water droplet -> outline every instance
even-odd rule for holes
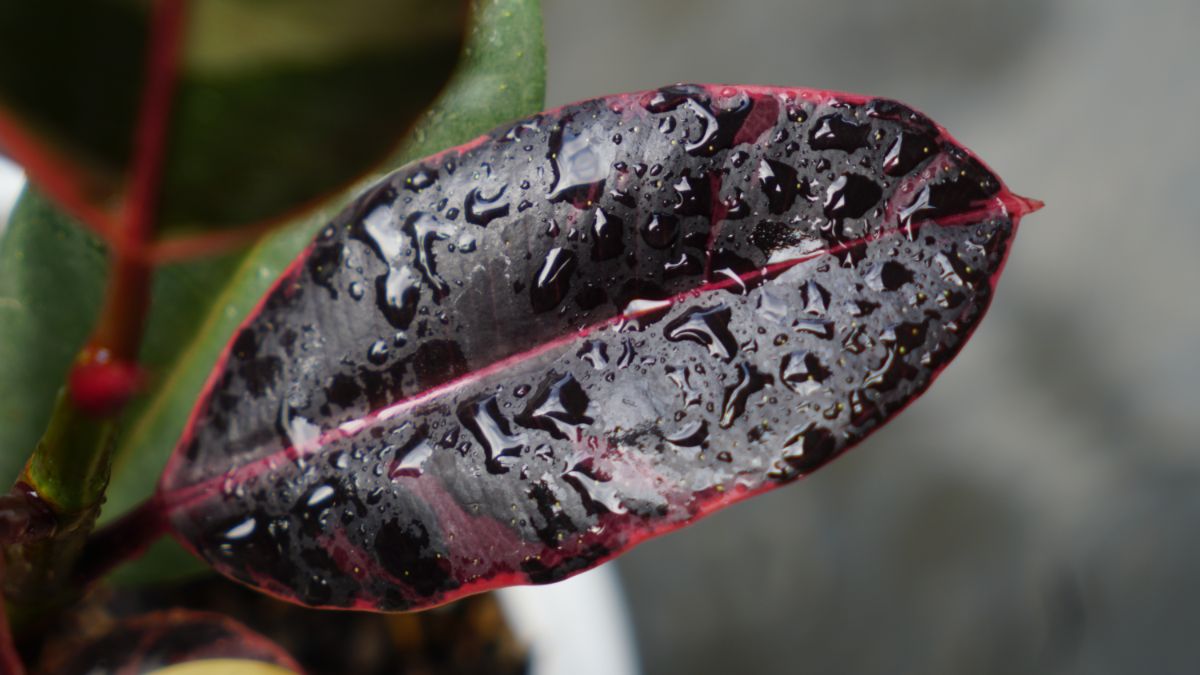
[[[227,530],[222,536],[228,540],[240,540],[249,537],[256,529],[257,522],[255,517],[249,517]]]
[[[632,194],[630,192],[618,189],[614,189],[609,192],[609,194],[615,202],[631,209],[637,207],[636,197]]]
[[[686,252],[680,252],[677,258],[664,263],[664,278],[671,279],[687,276],[694,276],[703,273],[703,266],[698,258]]]
[[[772,214],[782,214],[793,206],[797,192],[797,172],[793,167],[778,161],[763,159],[760,163],[757,172],[759,186],[768,199],[769,209]]]
[[[404,184],[407,189],[418,192],[431,186],[437,181],[437,171],[423,166],[419,166],[405,179]]]
[[[852,391],[849,398],[851,423],[857,426],[863,426],[874,421],[882,419],[883,414],[876,403],[870,399],[864,390],[860,389]]]
[[[787,324],[787,320],[790,315],[790,307],[787,297],[769,287],[764,287],[758,296],[757,312],[766,322],[783,326]]]
[[[380,259],[386,265],[392,265],[400,259],[404,243],[404,238],[393,216],[390,204],[379,204],[362,219],[362,238],[373,248]]]
[[[449,291],[449,285],[437,274],[435,257],[433,249],[434,242],[447,239],[456,232],[457,226],[442,223],[432,214],[424,212],[415,212],[406,219],[404,230],[410,237],[414,253],[414,264],[421,274],[424,281],[432,289],[435,300],[441,301]]]
[[[319,506],[334,496],[336,490],[331,486],[326,484],[319,486],[313,490],[306,503],[307,507],[311,508]]]
[[[699,130],[694,139],[689,137],[685,143],[685,150],[690,154],[698,156],[711,157],[718,151],[729,148],[753,106],[753,101],[747,96],[743,95],[716,108],[711,108],[695,98],[689,98],[686,102],[687,107],[695,116],[699,124]]]
[[[691,309],[669,323],[664,330],[664,336],[671,342],[690,341],[706,347],[711,355],[729,363],[738,352],[738,343],[729,328],[732,313],[730,308],[722,303],[712,307],[700,307]]]
[[[830,219],[851,218],[860,218],[879,201],[882,195],[882,188],[872,180],[857,174],[842,174],[827,189],[823,207],[825,216]]]
[[[278,428],[286,437],[291,446],[299,450],[312,449],[320,439],[322,427],[303,417],[295,414],[284,400],[281,406],[278,424]]]
[[[895,291],[901,288],[904,284],[912,282],[914,278],[912,272],[902,264],[893,260],[889,260],[880,265],[875,265],[866,275],[865,280],[871,289],[877,291]]]
[[[836,450],[836,439],[828,429],[810,423],[804,427],[789,432],[781,457],[793,474],[807,474],[823,465],[832,458]]]
[[[529,428],[546,430],[556,439],[563,440],[571,438],[570,433],[573,429],[591,424],[594,420],[586,414],[589,406],[589,400],[582,387],[572,374],[559,375],[552,370],[539,387],[537,392],[523,411],[516,419],[517,424]]]
[[[635,298],[628,302],[622,312],[617,327],[617,332],[639,332],[663,318],[671,306],[671,302],[667,300],[656,300],[640,298]]]
[[[820,389],[822,383],[831,375],[831,371],[823,366],[818,357],[811,352],[800,350],[789,352],[780,362],[780,381],[791,390],[802,395],[811,395]]]
[[[606,343],[599,340],[589,340],[581,346],[576,356],[586,361],[596,370],[601,370],[607,367],[609,360]]]
[[[624,369],[633,363],[636,353],[636,349],[631,339],[627,337],[622,341],[622,352],[618,358],[616,364],[617,369]]]
[[[338,295],[333,279],[338,273],[345,254],[345,248],[341,242],[316,245],[312,251],[307,262],[307,267],[315,283],[328,291],[333,299],[337,299]]]
[[[831,297],[829,291],[815,281],[810,279],[805,285],[801,287],[801,296],[804,312],[810,315],[819,316],[826,315]]]
[[[654,213],[641,228],[642,239],[651,247],[661,249],[669,247],[675,240],[679,232],[678,219],[670,215]]]
[[[702,172],[693,178],[686,170],[672,186],[677,196],[677,201],[673,208],[676,213],[683,216],[700,216],[709,217],[711,213],[711,188],[707,174]]]
[[[723,201],[723,206],[725,210],[725,220],[739,220],[749,216],[751,212],[750,207],[745,199],[743,191],[739,188],[734,188],[733,193]]]
[[[460,235],[455,244],[455,248],[462,253],[470,253],[475,251],[477,246],[477,242],[475,237],[465,232]]]
[[[940,148],[937,142],[932,136],[925,134],[915,134],[907,131],[899,134],[887,151],[883,164],[883,170],[885,174],[893,176],[903,176],[912,172],[926,159],[933,156]]]
[[[888,327],[880,337],[881,342],[887,343],[902,351],[911,351],[924,344],[928,331],[928,321],[920,323],[904,322]]]
[[[835,113],[826,116],[817,121],[810,134],[809,143],[814,150],[839,150],[849,153],[865,146],[870,129],[868,125],[858,123],[847,119],[839,113]]]
[[[417,313],[421,283],[420,275],[407,264],[397,267],[391,268],[387,274],[377,279],[377,303],[381,311],[392,325],[398,328],[407,328]]]
[[[702,402],[702,392],[691,382],[691,372],[689,368],[685,367],[666,366],[665,371],[668,379],[678,388],[683,399],[683,407],[687,407],[693,405],[697,405]],[[681,411],[677,414],[682,416],[683,412]]]
[[[609,215],[602,209],[596,209],[595,214],[595,219],[593,223],[593,244],[590,258],[597,261],[610,259],[618,256],[624,250],[625,246],[623,239],[624,224],[622,219]]]
[[[586,511],[594,516],[604,511],[616,514],[621,514],[627,511],[622,502],[618,486],[611,484],[612,477],[595,468],[595,459],[588,457],[578,462],[563,476],[563,480],[572,486],[581,497]]]
[[[792,326],[793,330],[799,333],[806,333],[814,335],[818,338],[828,340],[834,336],[834,322],[827,320],[811,319],[798,319],[793,321]]]
[[[905,362],[901,350],[888,350],[883,360],[878,367],[868,371],[863,381],[863,386],[882,392],[894,390],[902,380],[909,379],[917,373],[916,369]]]
[[[397,452],[397,456],[392,460],[388,472],[389,479],[394,480],[401,477],[417,477],[422,474],[424,465],[433,454],[433,448],[424,436],[417,436]]]
[[[357,236],[370,245],[388,269],[387,273],[377,278],[377,303],[388,321],[398,328],[406,328],[415,315],[419,301],[420,277],[412,268],[403,263],[402,254],[405,236],[392,216],[391,207],[385,204],[376,207],[363,219]]]
[[[484,227],[497,218],[508,215],[511,205],[506,201],[502,201],[507,185],[501,185],[494,195],[485,195],[479,187],[472,188],[465,198],[464,205],[465,219],[470,223]]]
[[[555,247],[548,252],[541,266],[532,279],[530,286],[531,303],[535,312],[545,312],[557,306],[569,292],[571,278],[576,266],[576,258],[574,252],[561,247]]]
[[[578,207],[589,201],[589,196],[602,194],[603,185],[615,156],[616,147],[602,139],[593,140],[589,133],[577,133],[570,128],[570,120],[564,120],[559,130],[551,134],[549,152],[554,178],[549,196],[551,201],[569,200]]]
[[[702,89],[693,85],[677,85],[662,88],[643,97],[642,105],[649,113],[661,113],[673,111],[683,104],[689,97],[703,95],[704,93]]]
[[[865,326],[859,325],[846,333],[842,341],[842,348],[846,351],[852,354],[860,354],[870,349],[874,346],[874,341],[868,333]]]
[[[678,447],[684,448],[699,447],[705,444],[709,436],[708,424],[706,420],[694,420],[673,434],[664,438],[668,442]]]
[[[689,138],[685,144],[685,149],[692,154],[711,154],[710,144],[715,138],[719,128],[718,120],[708,108],[694,99],[687,99],[686,103],[699,122],[699,131],[694,139]]]
[[[383,365],[387,361],[389,350],[388,343],[384,340],[376,340],[371,346],[368,351],[367,357],[369,362],[375,365]]]
[[[485,451],[485,465],[491,473],[506,473],[516,461],[526,446],[523,436],[514,433],[507,418],[501,413],[496,396],[490,395],[477,398],[460,405],[456,415],[464,427],[469,430]]]
[[[770,384],[773,378],[760,372],[751,364],[747,362],[742,362],[737,366],[738,374],[738,379],[736,383],[725,388],[721,417],[719,424],[721,428],[729,428],[744,414],[751,396],[760,391]]]
[[[807,120],[808,114],[799,106],[795,104],[788,104],[786,110],[787,119],[791,122],[798,124]]]

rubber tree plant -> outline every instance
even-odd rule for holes
[[[295,2],[115,0],[85,4],[48,0],[0,7],[0,142],[31,179],[0,244],[0,467],[14,483],[0,518],[8,621],[20,644],[43,644],[47,627],[96,585],[165,583],[208,568],[274,597],[311,607],[396,612],[426,609],[502,585],[558,581],[724,506],[811,473],[874,431],[926,389],[977,326],[990,301],[1019,219],[1040,204],[1011,193],[994,173],[930,119],[895,100],[793,87],[682,85],[591,100],[543,112],[544,60],[539,3],[533,0]],[[262,668],[301,669],[305,665],[226,617],[161,608],[42,668],[67,673],[99,662],[102,644],[142,644],[121,673],[196,659],[249,659]],[[9,672],[22,670],[21,656],[6,627],[0,653]],[[172,643],[175,634],[214,635],[206,645]]]

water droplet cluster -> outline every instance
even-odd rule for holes
[[[500,128],[483,141],[408,165],[363,195],[328,226],[236,338],[163,485],[175,528],[224,573],[311,605],[395,609],[417,608],[504,583],[554,581],[598,563],[653,534],[689,523],[737,495],[773,487],[813,471],[870,433],[925,389],[963,343],[985,310],[1013,229],[999,180],[926,118],[897,103],[801,90],[678,85],[664,89],[581,103]]]

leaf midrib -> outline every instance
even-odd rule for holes
[[[287,446],[222,474],[164,492],[160,489],[157,495],[169,512],[181,511],[210,495],[219,484],[234,483],[261,473],[262,467],[323,454],[330,443],[359,435],[377,424],[402,415],[411,409],[437,399],[471,383],[507,369],[513,365],[537,357],[612,326],[647,315],[667,311],[683,300],[697,297],[697,293],[709,294],[727,290],[736,285],[744,287],[761,279],[769,280],[800,264],[849,250],[857,246],[900,234],[907,227],[939,222],[947,218],[967,222],[977,222],[984,218],[1009,215],[1010,192],[1003,186],[998,193],[956,213],[904,223],[897,223],[870,234],[802,254],[796,258],[771,264],[748,273],[730,276],[679,292],[669,298],[653,301],[665,304],[633,312],[622,312],[523,351],[506,356],[494,362],[368,413],[341,423],[336,427],[323,431],[317,440],[305,446]],[[215,373],[223,367],[228,354],[224,353],[214,368]],[[896,199],[900,193],[895,191],[888,200]],[[958,224],[943,225],[952,228]]]

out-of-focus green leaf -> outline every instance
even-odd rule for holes
[[[0,244],[0,482],[5,490],[13,483],[48,422],[55,395],[64,382],[69,367],[94,322],[103,291],[105,253],[98,239],[61,214],[46,198],[34,189],[27,189],[18,202]]]
[[[169,108],[157,219],[160,235],[233,229],[274,219],[339,190],[391,155],[420,112],[430,104],[450,75],[462,42],[464,0],[288,0],[206,0],[185,4],[173,95]],[[40,0],[0,4],[0,142],[54,198],[101,231],[117,220],[135,174],[134,136],[149,125],[138,116],[146,91],[148,60],[164,57],[148,47],[171,22],[155,20],[181,0],[163,2]]]

